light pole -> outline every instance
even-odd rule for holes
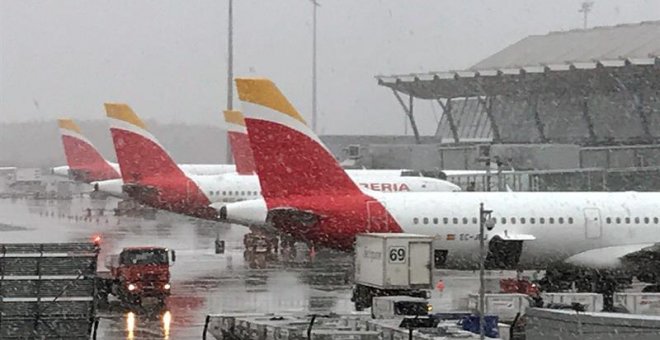
[[[485,266],[486,255],[485,248],[485,235],[484,228],[492,230],[494,226],[494,222],[491,218],[492,210],[484,210],[484,203],[480,203],[480,208],[479,212],[480,220],[480,233],[479,231],[480,239],[480,268],[479,277],[480,281],[479,296],[479,325],[480,339],[485,339],[485,320],[484,316],[485,308]]]
[[[317,0],[309,0],[313,6],[313,20],[312,24],[313,26],[312,61],[312,123],[312,129],[316,134],[317,130],[317,9],[320,5]]]
[[[233,0],[229,0],[228,3],[228,48],[227,81],[227,110],[233,110]],[[229,134],[227,134],[226,147],[226,159],[228,164],[232,164],[232,155],[231,151],[229,138]]]
[[[584,18],[583,21],[583,25],[584,29],[587,29],[588,19],[588,15],[589,13],[592,9],[593,5],[593,1],[584,1],[581,5],[580,11],[579,9],[578,12],[583,13]]]
[[[227,67],[227,102],[226,104],[227,110],[233,110],[233,0],[228,0],[228,33],[227,46],[228,50]],[[218,254],[224,253],[225,245],[223,240],[220,240],[220,230],[216,227],[215,253]],[[226,138],[226,164],[232,164],[233,160],[229,133],[227,131]]]

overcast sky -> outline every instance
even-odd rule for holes
[[[226,71],[227,1],[113,0],[109,1],[71,0],[44,1],[24,0],[0,0],[0,122],[53,119],[62,115],[85,119],[104,118],[103,101],[126,101],[143,117],[164,122],[182,122],[221,125],[221,110],[226,106]],[[322,0],[318,15],[318,91],[320,132],[327,134],[400,134],[404,131],[402,111],[389,90],[377,85],[374,75],[436,71],[465,68],[528,35],[582,27],[581,0]],[[307,0],[235,0],[235,75],[270,76],[305,116],[311,118],[311,3]],[[596,0],[589,21],[590,27],[660,19],[660,0]],[[422,133],[431,134],[435,129],[432,102],[418,102]]]

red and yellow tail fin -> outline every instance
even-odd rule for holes
[[[250,146],[244,119],[243,115],[240,111],[228,110],[224,112],[225,121],[228,126],[228,135],[231,149],[237,172],[242,175],[247,175],[255,173],[256,169],[252,152]]]
[[[144,179],[149,177],[186,178],[186,176],[154,136],[148,131],[144,123],[127,104],[117,103],[105,103],[106,114],[110,121],[110,129],[122,176],[125,183],[139,183]]]
[[[294,195],[340,195],[362,192],[345,172],[332,154],[324,145],[315,133],[309,129],[302,117],[272,81],[262,78],[237,78],[236,83],[240,99],[243,105],[243,112],[250,142],[264,198],[288,197]]]
[[[77,124],[71,119],[65,118],[58,119],[58,124],[67,161],[70,170],[75,178],[88,182],[120,178],[120,174],[109,163],[86,137],[82,135],[81,131]]]

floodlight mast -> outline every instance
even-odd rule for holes
[[[587,30],[588,22],[588,16],[591,11],[593,7],[594,3],[593,1],[586,1],[582,2],[581,7],[578,11],[578,12],[583,13],[584,18],[583,19],[583,28]]]
[[[312,36],[313,34],[312,51],[312,130],[316,133],[318,133],[317,128],[317,10],[320,5],[318,0],[309,0],[313,6],[313,18],[312,23],[313,29]]]

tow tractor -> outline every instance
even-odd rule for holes
[[[120,254],[110,256],[105,266],[111,270],[97,273],[97,289],[99,301],[107,304],[110,293],[126,304],[133,305],[141,305],[145,298],[155,298],[161,306],[165,303],[167,298],[170,294],[171,287],[169,266],[175,262],[176,256],[174,251],[161,247],[129,247],[123,249]]]

